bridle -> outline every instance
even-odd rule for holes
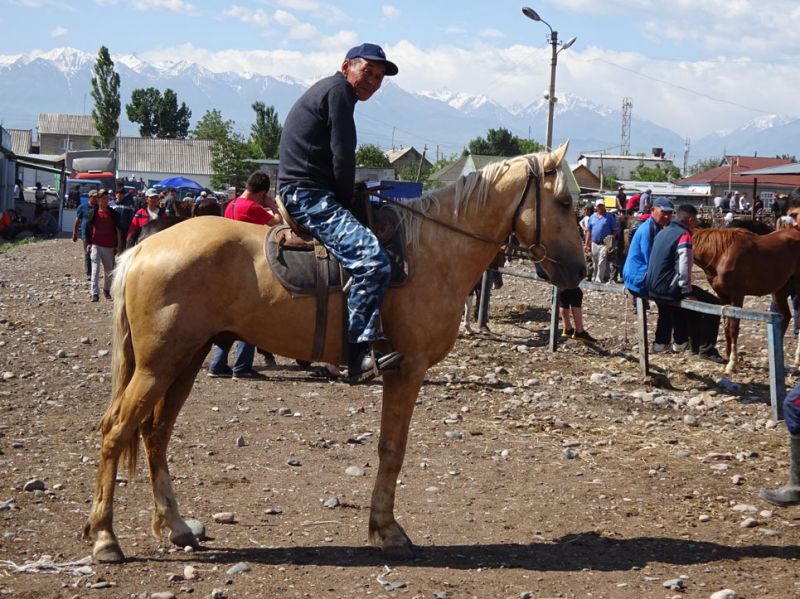
[[[541,176],[537,160],[528,158],[528,172],[526,181],[518,201],[512,220],[512,234],[516,233],[515,225],[531,187],[534,189],[534,205],[535,219],[533,244],[521,249],[528,252],[535,263],[540,263],[546,260],[558,264],[558,261],[548,256],[547,248],[541,241]],[[393,205],[462,235],[485,242],[504,246],[508,240],[501,240],[466,230],[427,214],[415,208],[379,193],[369,192],[378,197],[381,203]],[[544,172],[545,176],[553,173],[557,169],[553,168]]]

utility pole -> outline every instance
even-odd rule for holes
[[[622,113],[621,141],[620,148],[620,153],[626,156],[630,154],[630,135],[631,125],[632,103],[632,99],[628,97],[623,98]]]
[[[425,159],[425,155],[427,151],[427,145],[425,145],[420,159],[416,176],[415,181],[415,182],[419,182],[420,181],[423,164]]]
[[[688,176],[688,159],[690,147],[690,139],[687,137],[685,140],[684,152],[683,167],[683,175],[684,177]]]
[[[395,148],[395,143],[394,145],[396,127],[394,126],[393,125],[392,131],[392,135],[391,146],[394,151]]]

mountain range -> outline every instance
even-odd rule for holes
[[[412,94],[388,79],[370,102],[357,106],[356,115],[360,143],[374,143],[384,148],[415,146],[420,151],[426,146],[431,159],[460,153],[470,140],[493,128],[504,127],[520,137],[544,141],[548,106],[544,98],[525,106],[505,107],[485,95],[471,95],[443,90]],[[253,119],[252,102],[259,100],[275,107],[281,120],[309,83],[289,76],[268,76],[235,72],[215,73],[196,63],[185,61],[152,64],[132,55],[112,56],[121,80],[121,130],[124,135],[137,135],[138,126],[127,121],[124,108],[134,88],[170,88],[192,109],[194,123],[209,109],[219,109],[225,119],[234,120],[238,130],[247,134]],[[0,124],[7,128],[34,129],[38,113],[88,114],[92,107],[90,83],[95,56],[73,48],[60,48],[44,53],[0,56]],[[570,138],[569,158],[573,160],[582,152],[619,153],[622,112],[564,92],[557,101],[554,118],[554,145]],[[800,155],[800,121],[773,116],[760,118],[735,131],[715,133],[691,142],[689,165],[703,159],[728,154]],[[653,147],[663,148],[679,167],[683,165],[685,140],[672,130],[633,116],[631,123],[631,154],[650,154]]]

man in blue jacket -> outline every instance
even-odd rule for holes
[[[353,114],[357,101],[367,101],[380,87],[384,77],[397,75],[398,67],[386,58],[384,51],[375,44],[365,43],[349,50],[338,72],[317,82],[302,95],[291,109],[284,124],[280,142],[279,193],[290,216],[302,227],[307,229],[352,273],[353,281],[347,297],[349,354],[348,373],[350,382],[362,382],[400,365],[403,356],[396,351],[382,355],[372,350],[372,343],[380,338],[379,310],[390,280],[390,261],[374,234],[355,217],[362,210],[354,197],[356,132]]]
[[[645,282],[647,296],[655,300],[662,315],[669,319],[674,337],[672,348],[675,352],[685,351],[690,345],[689,332],[691,328],[692,344],[700,357],[718,363],[724,362],[715,347],[719,324],[719,317],[697,313],[659,301],[689,299],[711,303],[719,303],[712,294],[692,285],[691,278],[693,263],[692,231],[697,223],[697,209],[688,204],[680,206],[673,221],[656,236],[650,256]]]
[[[651,214],[636,230],[630,242],[627,256],[623,269],[623,281],[626,288],[635,296],[646,297],[645,279],[654,240],[658,232],[670,222],[674,209],[673,203],[665,198],[657,198],[654,203]],[[671,331],[670,319],[663,315],[659,307],[657,323],[652,351],[658,353],[665,351],[669,346]]]

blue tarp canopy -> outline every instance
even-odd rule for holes
[[[176,189],[194,190],[199,191],[204,189],[200,184],[193,180],[182,177],[173,177],[161,181],[155,186],[160,187],[172,187]]]

